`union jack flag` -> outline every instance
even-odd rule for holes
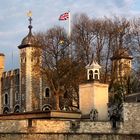
[[[59,18],[59,20],[67,20],[69,17],[69,13],[67,12],[62,14],[61,14]]]

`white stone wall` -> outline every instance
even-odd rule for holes
[[[107,107],[108,101],[108,85],[106,84],[104,84],[93,82],[90,83],[82,84],[79,86],[79,101],[80,111],[81,111],[83,115],[85,115],[89,114],[92,109],[97,109],[98,113],[98,120],[108,120],[108,105]]]

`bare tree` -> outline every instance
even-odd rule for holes
[[[53,93],[56,98],[56,108],[59,109],[60,107],[59,98],[67,93],[68,93],[69,99],[75,99],[78,107],[78,86],[80,82],[84,81],[85,75],[85,66],[90,63],[95,58],[97,62],[102,65],[102,76],[101,78],[104,83],[109,83],[110,87],[116,84],[115,81],[116,78],[114,72],[113,74],[113,69],[117,69],[118,65],[112,67],[112,63],[110,59],[113,56],[117,55],[124,56],[126,51],[131,52],[133,51],[133,54],[139,54],[135,52],[140,51],[139,47],[140,42],[139,36],[138,23],[133,21],[133,27],[128,19],[115,17],[111,19],[112,18],[94,19],[90,19],[86,14],[75,15],[73,24],[71,40],[67,37],[65,30],[59,27],[55,27],[50,29],[45,33],[37,33],[37,43],[40,49],[41,47],[42,61],[42,73],[46,75],[46,79],[47,83],[53,92]],[[130,89],[129,82],[131,77],[125,77],[119,82],[129,86],[128,87],[128,91]],[[125,51],[121,51],[121,55],[119,50],[125,50]],[[123,82],[125,78],[128,81]]]
[[[74,59],[73,60],[69,54],[69,47],[70,45],[69,40],[65,31],[63,28],[57,26],[55,27],[50,29],[45,33],[38,33],[36,36],[36,44],[41,50],[41,57],[42,61],[40,66],[41,72],[46,78],[46,82],[50,88],[56,98],[56,109],[59,110],[60,108],[60,96],[63,97],[64,95],[65,94],[69,94],[66,96],[68,96],[71,102],[75,99],[77,103],[78,101],[78,93],[77,89],[78,85],[82,78],[80,76],[81,71],[81,67]],[[71,104],[72,107],[72,103]]]
[[[92,42],[93,44],[94,36],[92,30],[92,23],[90,19],[89,19],[87,15],[84,14],[78,15],[75,16],[73,26],[72,39],[74,43],[75,49],[75,55],[78,61],[82,62],[86,65],[91,62],[91,59],[93,55]]]

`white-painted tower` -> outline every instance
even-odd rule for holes
[[[80,109],[82,113],[82,115],[86,115],[90,114],[90,113],[92,109],[96,109],[98,112],[98,120],[107,120],[108,118],[108,84],[103,84],[99,82],[100,80],[100,69],[101,67],[97,62],[93,61],[92,63],[86,66],[87,72],[87,82],[79,85],[79,101]]]

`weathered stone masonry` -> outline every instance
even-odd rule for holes
[[[28,119],[20,120],[0,120],[0,139],[5,140],[15,139],[18,140],[23,140],[27,139],[30,140],[34,139],[43,140],[91,140],[139,140],[140,138],[140,118],[139,120],[140,112],[140,103],[135,103],[137,104],[131,103],[132,104],[125,103],[124,106],[124,121],[122,122],[118,125],[118,129],[114,130],[113,131],[112,126],[110,122],[93,122],[89,120],[82,120],[78,119],[74,120],[74,119],[69,120],[65,120],[55,119],[54,118],[50,119],[40,119],[26,120]]]

